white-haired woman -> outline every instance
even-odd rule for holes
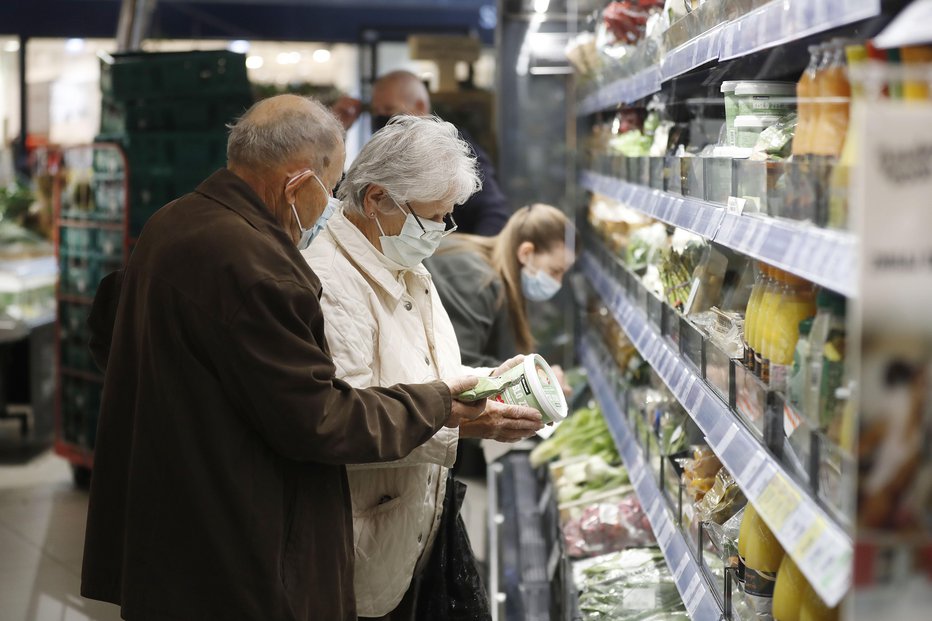
[[[433,253],[442,238],[456,227],[450,216],[454,206],[465,202],[481,185],[471,151],[453,126],[434,117],[399,116],[374,135],[355,160],[338,190],[343,207],[336,210],[324,231],[304,254],[322,282],[326,334],[338,376],[354,386],[387,386],[400,382],[422,381],[458,374],[463,369],[455,332],[422,261]],[[449,468],[454,464],[459,436],[515,441],[531,436],[542,425],[537,412],[490,402],[486,412],[471,424],[441,431],[407,457],[394,463],[350,466],[348,474],[353,506],[356,560],[355,583],[358,613],[361,618],[417,619],[415,580],[428,562],[441,519]]]

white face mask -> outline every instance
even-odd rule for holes
[[[536,273],[531,273],[527,267],[523,267],[521,272],[522,288],[525,297],[529,300],[536,302],[542,302],[551,299],[560,289],[562,285],[561,282],[555,279],[543,269],[536,270]]]
[[[448,231],[445,223],[428,220],[419,221],[412,212],[405,212],[395,200],[391,199],[394,204],[406,215],[405,222],[400,233],[393,236],[386,236],[377,217],[376,222],[381,233],[380,240],[383,254],[397,263],[408,268],[414,268],[427,258],[433,255],[444,237],[455,230],[455,227]]]

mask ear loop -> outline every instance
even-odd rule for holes
[[[285,186],[285,191],[294,186],[303,180],[309,175],[315,174],[311,169],[304,169],[296,175],[287,180]],[[288,202],[289,205],[292,209],[299,231],[303,232],[303,226],[297,213],[296,207],[294,202]]]

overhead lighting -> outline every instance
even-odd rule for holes
[[[65,51],[69,53],[79,53],[84,50],[85,44],[84,39],[80,38],[71,38],[66,40],[65,45]]]
[[[314,51],[312,55],[313,60],[318,63],[328,63],[331,59],[331,54],[330,50],[321,48]]]
[[[18,40],[11,40],[4,43],[3,50],[6,52],[18,52],[20,48],[20,44]]]
[[[301,56],[300,52],[282,52],[277,55],[276,60],[277,63],[283,65],[292,65],[297,64],[301,61]]]
[[[243,40],[233,40],[228,45],[228,50],[235,53],[244,54],[248,53],[250,46],[249,41]]]
[[[538,13],[546,13],[549,8],[550,0],[534,0],[533,5],[534,11]]]
[[[264,66],[264,61],[263,57],[257,55],[253,55],[247,57],[245,64],[248,69],[259,69]]]

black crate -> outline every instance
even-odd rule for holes
[[[134,53],[116,54],[101,61],[101,90],[105,98],[121,101],[186,96],[212,96],[243,95],[250,91],[244,55],[223,50],[161,53]]]

